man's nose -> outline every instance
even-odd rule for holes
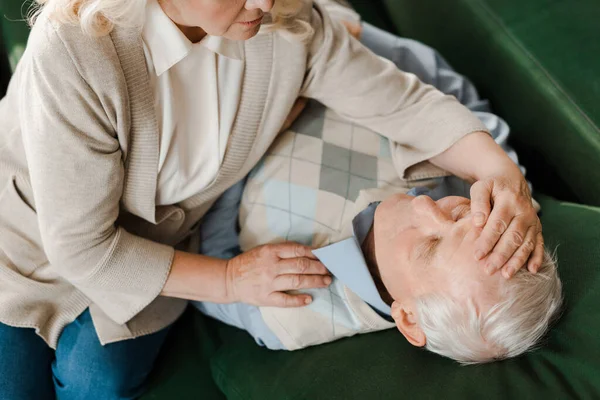
[[[247,0],[246,3],[245,8],[248,10],[260,9],[265,13],[269,12],[273,8],[275,0]]]
[[[444,212],[448,215],[452,216],[452,213],[457,207],[462,206],[461,209],[462,211],[465,207],[470,208],[470,200],[466,198],[457,196],[448,196],[440,199],[436,201],[437,206]]]
[[[417,196],[413,201],[413,208],[416,214],[417,214],[423,225],[432,228],[439,227],[446,224],[452,220],[450,218],[430,197],[422,195],[424,196]]]

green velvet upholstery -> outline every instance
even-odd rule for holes
[[[446,0],[382,0],[401,34],[424,42],[440,50],[455,68],[471,78],[484,96],[490,99],[496,112],[509,121],[514,132],[512,139],[520,153],[529,156],[525,163],[538,188],[559,198],[569,198],[593,205],[600,205],[600,19],[600,2],[595,0]],[[556,176],[561,177],[557,186]]]
[[[23,53],[29,33],[29,27],[25,21],[32,4],[32,0],[0,0],[0,14],[3,18],[0,22],[2,36],[2,40],[6,54],[9,60],[11,68],[14,72],[16,65]]]
[[[11,71],[9,63],[7,54],[6,54],[2,35],[0,35],[0,98],[4,97],[6,92],[12,71]]]
[[[161,351],[157,364],[150,378],[150,387],[143,399],[148,400],[160,400],[164,399],[191,400],[199,399],[208,400],[225,400],[224,396],[213,381],[209,361],[214,354],[219,343],[215,333],[207,326],[207,322],[216,323],[205,318],[198,312],[190,307],[178,322],[172,327],[165,345]]]
[[[371,24],[395,34],[398,33],[396,28],[385,6],[378,0],[347,0],[352,6],[361,16],[364,21],[367,21]]]
[[[563,202],[538,194],[543,210],[542,216],[546,241],[551,248],[558,247],[560,273],[564,283],[566,306],[563,316],[548,336],[542,349],[517,359],[483,366],[461,367],[445,359],[411,347],[394,330],[366,335],[292,353],[272,352],[257,347],[245,332],[222,325],[190,309],[172,329],[153,374],[145,400],[174,399],[368,399],[372,398],[525,399],[600,398],[600,269],[600,209]],[[596,0],[407,0],[352,0],[365,19],[383,28],[421,40],[439,49],[455,68],[471,78],[486,97],[491,99],[495,110],[512,125],[514,142],[536,188],[557,198],[577,200],[600,206],[600,109],[596,101],[600,92],[600,40],[600,3]],[[16,21],[22,17],[21,0],[0,0],[2,39],[14,67],[23,49],[29,31],[25,23]]]

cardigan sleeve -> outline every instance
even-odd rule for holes
[[[393,144],[394,163],[402,178],[406,178],[406,170],[411,166],[431,158],[443,152],[467,134],[478,131],[487,131],[485,125],[453,96],[445,95],[430,85],[424,84],[413,74],[400,71],[391,61],[378,57],[349,34],[341,23],[333,20],[321,6],[314,2],[310,21],[315,33],[309,45],[308,69],[301,95],[317,100],[354,123],[364,126],[390,139]]]
[[[21,128],[43,247],[50,264],[61,275],[81,291],[113,320],[120,324],[126,323],[156,298],[162,290],[170,272],[175,249],[134,235],[116,225],[123,188],[124,166],[113,112],[115,104],[109,104],[109,99],[94,92],[86,82],[54,28],[46,20],[42,27],[34,27],[22,65],[19,101]],[[117,98],[120,92],[115,86],[114,93]],[[109,62],[100,58],[94,62]]]

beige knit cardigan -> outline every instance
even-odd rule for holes
[[[453,98],[442,94],[368,51],[317,5],[308,4],[300,17],[311,23],[316,33],[309,43],[292,42],[277,33],[265,33],[245,42],[246,63],[241,99],[224,160],[215,180],[202,192],[176,205],[155,206],[158,165],[159,134],[139,30],[116,28],[108,37],[86,37],[77,26],[53,24],[42,15],[32,30],[27,48],[10,85],[7,95],[0,104],[0,322],[13,326],[33,328],[54,349],[63,328],[89,307],[102,344],[153,333],[171,324],[185,308],[186,301],[159,296],[170,272],[175,247],[191,235],[201,217],[220,194],[248,173],[270,146],[298,95],[314,98],[353,121],[389,137],[395,143],[393,157],[399,175],[414,179],[440,174],[422,163],[407,176],[406,169],[442,152],[466,134],[486,129],[479,120]]]

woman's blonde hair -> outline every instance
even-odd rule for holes
[[[307,0],[275,0],[274,6],[270,13],[272,17],[271,23],[267,24],[262,27],[262,31],[273,31],[277,30],[281,32],[281,34],[290,39],[304,41],[311,37],[314,32],[311,25],[306,21],[297,18]]]
[[[147,0],[36,0],[37,6],[33,7],[29,15],[30,24],[33,25],[38,17],[42,12],[51,20],[63,24],[73,24],[80,25],[83,32],[92,36],[103,36],[109,34],[116,25],[131,26],[129,27],[142,26],[145,13],[145,7]]]
[[[37,4],[32,8],[29,14],[29,21],[32,26],[38,16],[43,12],[53,21],[60,23],[80,25],[84,33],[93,36],[101,36],[109,34],[115,26],[138,27],[143,26],[147,0],[36,0]],[[281,30],[283,34],[297,39],[304,40],[312,34],[312,27],[305,21],[299,20],[297,17],[307,0],[276,0],[271,13],[271,22],[263,26],[264,31]]]

